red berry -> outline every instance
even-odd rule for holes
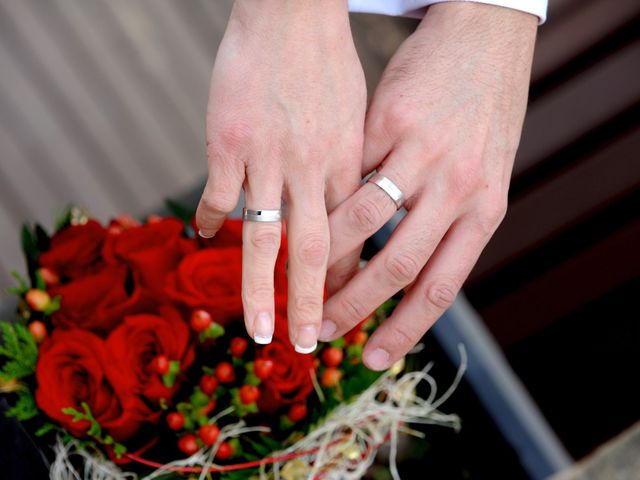
[[[212,317],[207,311],[203,310],[193,310],[191,318],[191,326],[194,331],[198,332],[202,332],[208,329],[212,322]]]
[[[208,395],[212,395],[216,390],[218,386],[218,381],[215,376],[211,375],[203,375],[201,379],[199,384],[200,388],[204,393]]]
[[[152,367],[154,371],[160,375],[163,375],[169,372],[170,367],[169,358],[165,355],[157,355],[152,361]]]
[[[307,416],[308,410],[306,404],[299,403],[291,406],[288,413],[288,418],[293,422],[297,422],[303,420]]]
[[[233,453],[233,447],[228,443],[226,442],[222,442],[224,443],[221,443],[216,453],[215,457],[219,460],[227,460],[232,457]]]
[[[201,407],[200,407],[198,411],[200,415],[207,416],[215,409],[216,404],[215,400],[211,399],[205,406]]]
[[[177,431],[183,428],[185,422],[185,418],[182,413],[176,412],[172,412],[167,415],[166,420],[168,425],[170,429]]]
[[[240,359],[245,352],[247,348],[248,344],[247,340],[241,337],[234,337],[230,343],[230,349],[232,356]]]
[[[30,308],[36,311],[41,312],[47,309],[51,302],[51,298],[48,293],[42,290],[36,289],[31,289],[26,293],[25,298]]]
[[[28,327],[30,333],[37,344],[41,343],[45,339],[47,335],[47,330],[45,324],[42,322],[37,320],[30,323]]]
[[[254,363],[254,373],[259,379],[264,380],[269,377],[274,367],[274,361],[267,359],[256,359]]]
[[[351,343],[355,345],[364,345],[368,338],[368,334],[364,331],[360,330],[353,335]]]
[[[152,224],[161,222],[163,220],[161,216],[156,214],[152,214],[147,217],[147,223]]]
[[[200,428],[198,433],[201,440],[206,446],[212,446],[216,441],[219,435],[220,431],[219,427],[214,424],[209,425],[205,425]]]
[[[46,267],[43,267],[37,270],[38,273],[44,281],[47,286],[52,286],[60,284],[60,278],[58,274],[50,268]]]
[[[107,230],[109,235],[120,235],[124,230],[125,229],[121,226],[116,224],[111,224],[108,228]]]
[[[328,347],[323,351],[322,355],[322,359],[325,365],[329,367],[335,367],[339,366],[342,362],[344,358],[344,354],[342,349],[335,347]]]
[[[188,455],[192,455],[198,451],[199,449],[197,442],[197,437],[193,434],[189,433],[182,436],[178,441],[178,446],[180,450],[184,453]]]
[[[135,227],[140,226],[140,222],[129,214],[122,214],[115,218],[114,223],[119,225],[125,229],[127,229]]]
[[[342,376],[342,372],[334,367],[327,367],[323,372],[321,376],[320,382],[323,387],[335,387],[339,383]]]
[[[218,364],[215,370],[215,375],[217,379],[218,379],[220,383],[229,383],[235,381],[235,373],[232,365],[228,362],[222,362]]]
[[[243,385],[240,389],[239,393],[241,402],[246,405],[256,402],[260,396],[260,391],[257,386],[251,385]]]

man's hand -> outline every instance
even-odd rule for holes
[[[286,205],[289,252],[289,289],[288,314],[291,340],[299,351],[308,352],[315,348],[322,316],[323,296],[330,242],[327,213],[358,189],[360,179],[366,95],[364,76],[352,40],[345,0],[237,0],[214,65],[207,118],[207,144],[209,176],[196,216],[201,235],[211,237],[219,229],[226,215],[236,206],[241,188],[245,189],[247,209],[280,209],[283,197]],[[259,342],[266,344],[274,333],[274,267],[280,243],[281,224],[244,222],[242,292],[247,331]],[[338,265],[342,273],[357,269],[357,254],[352,253]]]
[[[406,289],[406,294],[392,316],[377,329],[365,348],[364,361],[372,370],[386,369],[410,350],[453,301],[481,252],[505,214],[509,181],[524,116],[538,18],[515,10],[475,3],[449,2],[432,6],[416,32],[404,42],[387,67],[366,118],[363,175],[376,169],[395,183],[405,193],[408,212],[386,245],[365,268],[328,300],[325,306],[321,340],[330,340],[341,336],[399,290]],[[336,263],[386,223],[396,210],[396,206],[388,195],[374,184],[367,183],[330,215],[331,245],[329,266]]]

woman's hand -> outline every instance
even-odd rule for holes
[[[212,237],[220,227],[225,217],[236,206],[241,188],[245,190],[246,208],[260,210],[281,208],[281,199],[285,201],[289,247],[289,289],[288,312],[291,340],[299,351],[308,352],[315,348],[322,316],[323,296],[329,251],[328,213],[358,188],[360,179],[366,94],[364,76],[352,40],[345,0],[237,0],[215,62],[211,84],[206,130],[209,176],[196,216],[201,236]],[[274,267],[280,243],[281,224],[245,222],[243,233],[243,264],[242,289],[246,326],[249,334],[262,344],[271,340],[274,322]],[[336,276],[341,277],[357,269],[357,251],[336,262]]]
[[[409,351],[452,302],[486,244],[505,214],[509,181],[525,112],[537,17],[518,11],[476,3],[448,2],[432,6],[416,32],[402,45],[391,61],[375,94],[366,120],[363,175],[375,169],[393,181],[405,195],[408,212],[386,245],[363,270],[328,300],[325,306],[321,340],[330,340],[341,336],[399,290],[406,289],[406,294],[392,316],[377,329],[365,347],[364,362],[374,370],[385,369]],[[373,183],[367,183],[330,215],[331,244],[330,267],[385,224],[396,211],[396,205],[386,193]]]

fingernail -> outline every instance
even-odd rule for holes
[[[203,238],[208,239],[212,238],[215,236],[216,232],[213,232],[205,230],[199,229],[198,232],[199,236]]]
[[[319,336],[319,340],[324,341],[328,341],[333,336],[337,329],[336,325],[333,321],[324,319],[321,325]]]
[[[317,345],[317,327],[314,325],[304,325],[297,328],[296,332],[295,349],[296,352],[305,354],[312,353],[316,349]]]
[[[267,344],[271,343],[273,335],[273,331],[274,327],[270,314],[266,312],[260,312],[257,316],[255,321],[254,328],[254,341],[258,344]]]
[[[389,359],[390,357],[389,353],[385,349],[377,348],[365,356],[366,363],[371,369],[376,370],[383,370],[388,368]]]

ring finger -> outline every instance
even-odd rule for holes
[[[451,223],[448,213],[433,207],[440,204],[434,196],[430,195],[421,200],[402,221],[382,251],[377,254],[362,271],[357,274],[346,286],[327,301],[324,312],[323,341],[331,340],[345,333],[373,312],[378,306],[408,285],[415,281]]]

